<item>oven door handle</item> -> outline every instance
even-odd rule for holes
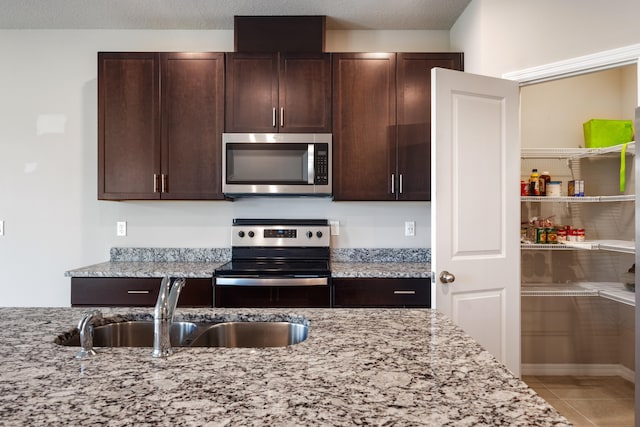
[[[328,277],[305,277],[307,278],[301,277],[266,278],[244,277],[216,277],[215,280],[216,285],[225,286],[308,286],[324,286],[328,285]]]

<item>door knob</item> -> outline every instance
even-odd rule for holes
[[[455,280],[455,276],[447,271],[446,270],[441,272],[439,278],[442,284],[443,283],[453,283]]]

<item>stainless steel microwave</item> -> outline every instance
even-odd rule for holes
[[[332,192],[332,133],[314,134],[276,133],[224,133],[222,137],[222,192],[229,196],[264,195],[295,195],[330,196]]]

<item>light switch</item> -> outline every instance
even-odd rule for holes
[[[334,236],[336,236],[340,234],[339,225],[339,221],[329,221],[330,227],[330,234]]]
[[[0,236],[4,236],[4,220],[0,220]]]

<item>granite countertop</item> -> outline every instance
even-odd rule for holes
[[[331,262],[331,273],[333,278],[430,278],[431,264],[425,262],[421,263],[415,262]]]
[[[194,278],[208,278],[214,276],[214,270],[230,259],[230,249],[226,248],[112,248],[109,261],[66,271],[64,276],[73,277],[162,277],[166,276]],[[332,277],[341,278],[430,278],[430,249],[388,248],[338,248],[332,250],[331,271]]]
[[[77,324],[83,310],[71,308],[0,308],[0,420],[7,425],[41,425],[54,426],[107,424],[111,426],[138,425],[214,425],[317,425],[340,426],[362,425],[495,426],[569,426],[563,417],[444,316],[434,310],[344,309],[257,309],[245,310],[177,309],[176,320],[232,319],[244,312],[246,320],[273,319],[291,314],[309,320],[309,339],[294,346],[262,349],[236,348],[176,348],[173,355],[165,359],[152,359],[149,348],[99,348],[96,358],[81,360],[74,359],[78,348],[59,346],[53,340]],[[148,309],[103,309],[105,319],[150,317]]]
[[[214,276],[214,270],[225,262],[184,262],[170,261],[166,262],[144,261],[109,261],[67,271],[64,276],[75,277],[133,277],[137,278],[152,277],[163,277],[167,276],[174,277],[197,278],[210,278]]]
[[[214,270],[223,264],[223,262],[175,262],[109,261],[67,271],[65,275],[71,277],[163,277],[210,278],[214,276]],[[335,278],[430,278],[430,263],[390,262],[331,262],[331,275]]]

